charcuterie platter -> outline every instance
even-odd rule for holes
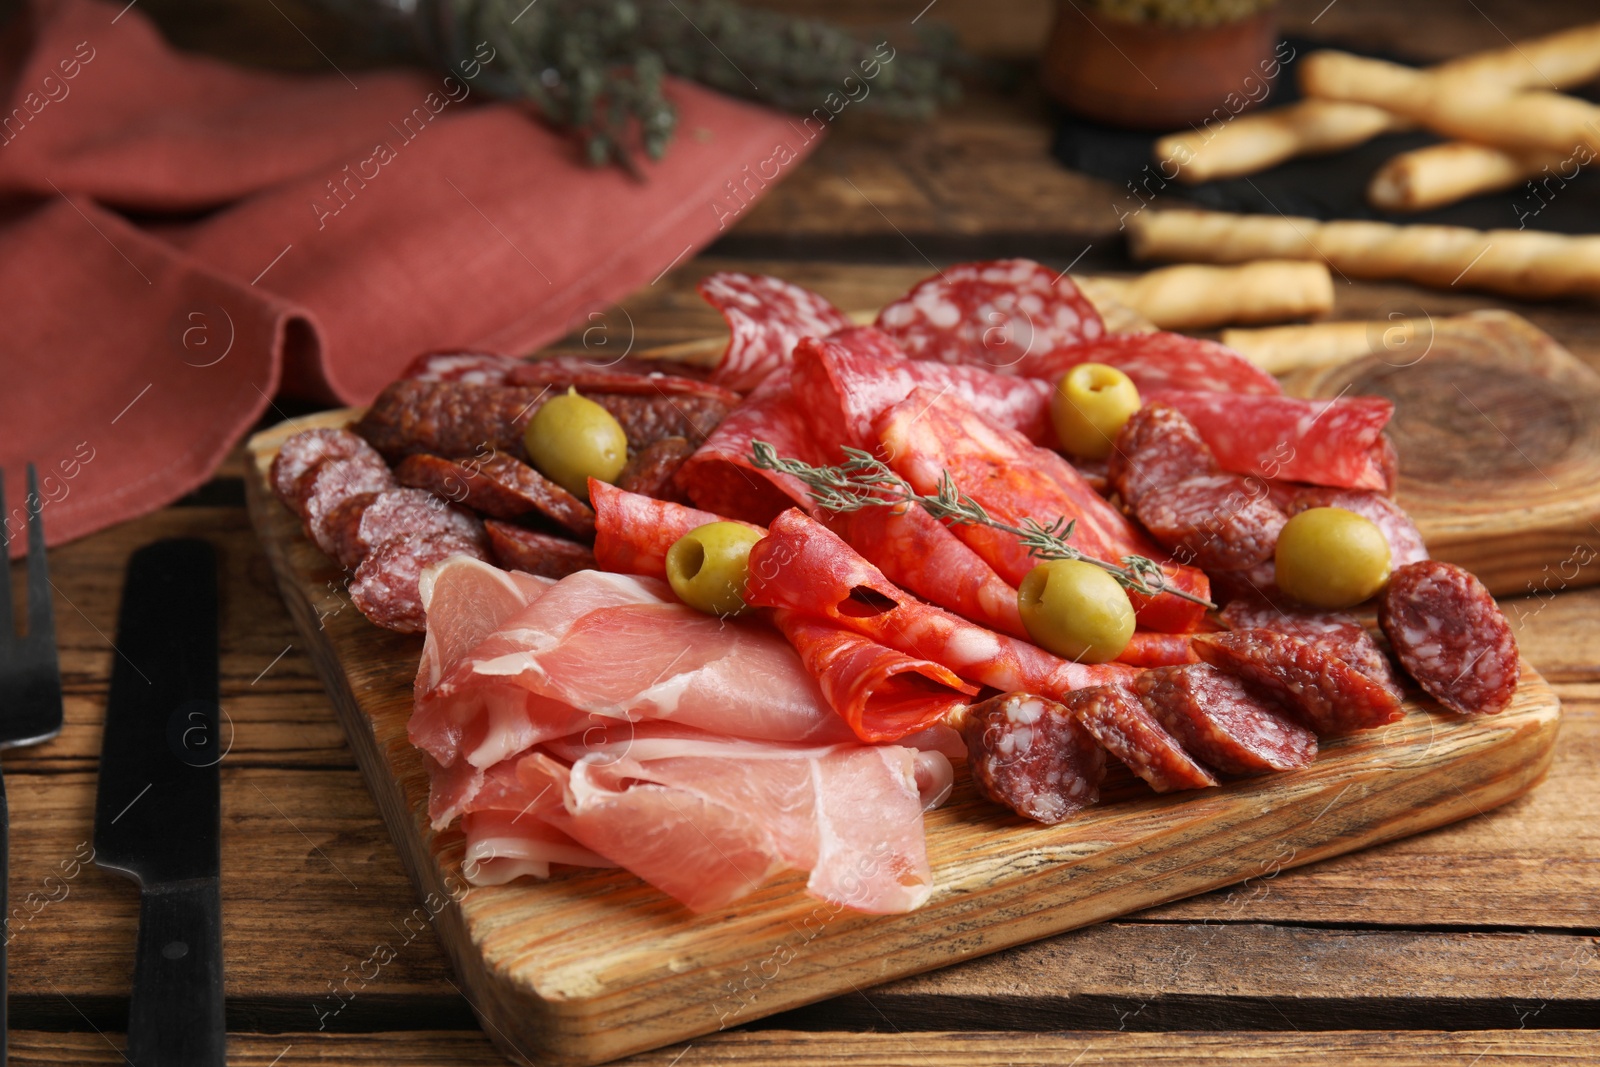
[[[1561,712],[1480,582],[1462,568],[1434,561],[1393,497],[1394,461],[1384,400],[1300,401],[1220,346],[1172,335],[1108,336],[1070,281],[1022,261],[949,269],[865,330],[777,279],[716,275],[702,288],[727,314],[735,339],[713,376],[457,354],[423,357],[366,411],[323,412],[256,435],[248,487],[252,517],[383,815],[487,1032],[510,1054],[543,1062],[595,1063],[1468,817],[1521,794],[1547,769]],[[981,302],[982,325],[966,335],[951,300]],[[995,307],[1014,315],[999,346],[988,332]],[[1242,425],[1284,444],[1266,456]],[[1097,463],[1091,430],[1117,441]],[[1105,406],[1132,397],[1105,434]],[[968,342],[988,365],[963,365]]]

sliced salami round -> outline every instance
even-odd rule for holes
[[[343,509],[354,504],[354,497],[333,514],[328,526],[335,556],[346,569],[354,569],[369,555],[393,541],[416,537],[453,536],[482,547],[486,544],[483,524],[475,515],[429,492],[415,488],[394,488],[373,494],[357,514],[356,521],[351,523]]]
[[[1045,354],[1032,373],[1053,381],[1081,363],[1094,362],[1111,366],[1128,375],[1143,396],[1158,390],[1177,389],[1268,395],[1279,395],[1283,391],[1277,380],[1235,351],[1216,342],[1168,332],[1156,331],[1137,333],[1114,333]]]
[[[1210,570],[1236,570],[1251,567],[1271,557],[1287,517],[1270,501],[1265,485],[1260,480],[1232,474],[1195,475],[1143,493],[1134,513],[1149,533],[1180,562]]]
[[[1191,647],[1191,634],[1170,634],[1147,631],[1135,631],[1122,652],[1116,658],[1117,662],[1138,667],[1148,668],[1198,662],[1198,658]]]
[[[521,460],[497,451],[484,455],[455,461],[427,454],[410,455],[395,467],[395,476],[401,485],[427,490],[443,499],[458,503],[492,517],[513,518],[532,513],[541,514],[581,538],[594,536],[594,515],[589,506]]]
[[[1090,733],[1059,703],[1030,693],[1014,692],[994,697],[970,708],[962,726],[973,783],[984,796],[1033,821],[1052,826],[1097,801],[1105,769],[1105,754]]]
[[[495,561],[504,568],[521,571],[542,577],[558,579],[582,570],[595,569],[597,565],[593,553],[586,547],[578,543],[490,518],[484,522]]]
[[[855,354],[887,360],[904,360],[908,358],[905,352],[891,336],[874,326],[848,326],[826,336],[825,340],[835,343]]]
[[[957,264],[915,286],[906,296],[883,307],[875,323],[913,358],[977,365],[996,372],[1031,377],[1047,377],[1054,351],[1097,339],[1105,333],[1104,325],[1093,305],[1069,277],[1026,258]]]
[[[1366,490],[1346,490],[1304,485],[1293,493],[1283,511],[1290,516],[1315,507],[1338,507],[1366,517],[1380,528],[1389,544],[1391,570],[1430,558],[1422,535],[1403,508],[1390,497],[1376,491]]]
[[[702,525],[725,520],[722,516],[676,503],[652,498],[597,481],[591,483],[591,498],[596,516],[595,555],[601,568],[610,571],[650,576],[666,580],[666,554],[674,543],[685,534]],[[764,534],[764,528],[751,526]]]
[[[1130,509],[1137,508],[1144,495],[1153,488],[1173,484],[1190,477],[1216,473],[1218,469],[1215,458],[1193,425],[1176,408],[1147,402],[1131,416],[1120,431],[1108,461],[1107,483]]]
[[[308,535],[326,555],[335,556],[334,529],[325,519],[344,501],[359,494],[380,492],[395,487],[396,483],[387,465],[378,457],[363,454],[351,458],[324,462],[307,475],[305,490],[305,528]]]
[[[548,386],[556,393],[573,387],[586,395],[594,392],[627,395],[656,396],[693,396],[717,401],[729,407],[737,405],[740,399],[739,394],[693,374],[700,369],[681,364],[626,359],[612,362],[600,362],[577,356],[552,356],[519,361],[506,378],[510,384],[525,386]]]
[[[1287,606],[1277,606],[1263,601],[1243,598],[1231,601],[1219,614],[1230,630],[1264,629],[1300,639],[1321,648],[1347,663],[1368,678],[1384,686],[1398,699],[1403,698],[1403,692],[1396,679],[1388,658],[1365,627],[1353,615]]]
[[[1489,592],[1473,574],[1454,564],[1430,560],[1410,564],[1394,572],[1379,604],[1379,622],[1402,666],[1428,694],[1457,714],[1494,714],[1504,710],[1514,695],[1520,673],[1519,651],[1511,628]]]
[[[306,512],[306,494],[309,490],[308,475],[324,462],[368,456],[377,459],[377,454],[363,438],[347,429],[323,428],[303,431],[288,438],[280,447],[269,469],[269,479],[278,498],[304,519]]]
[[[1403,718],[1404,710],[1394,693],[1318,645],[1291,636],[1267,630],[1255,629],[1216,634],[1195,635],[1194,648],[1202,660],[1224,672],[1249,682],[1279,700],[1299,720],[1321,736],[1374,728]]]
[[[723,314],[731,332],[729,345],[710,377],[712,382],[741,393],[754,389],[771,371],[787,365],[793,348],[803,336],[823,337],[852,325],[848,319],[826,299],[799,286],[774,277],[736,272],[718,272],[704,278],[697,287],[700,294]]]
[[[485,554],[479,545],[451,534],[393,540],[361,561],[349,586],[352,602],[369,620],[382,627],[402,632],[422,632],[427,625],[418,585],[421,573],[426,567],[460,553],[484,560]]]
[[[1103,747],[1159,793],[1216,786],[1218,782],[1213,773],[1195,760],[1128,689],[1108,684],[1079,690],[1065,698],[1070,713]]]
[[[1154,669],[1134,677],[1131,688],[1154,718],[1183,744],[1184,749],[1225,774],[1244,775],[1309,766],[1317,751],[1316,735],[1289,718],[1278,704],[1240,681],[1202,662]]]
[[[491,353],[451,352],[435,352],[421,355],[412,360],[400,374],[397,379],[442,382],[459,382],[482,385],[498,385],[507,383],[512,371],[524,361],[519,358]]]
[[[668,500],[681,501],[686,499],[674,482],[677,471],[695,450],[684,437],[667,437],[653,443],[631,455],[617,479],[618,487],[630,492]]]

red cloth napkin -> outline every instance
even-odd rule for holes
[[[564,335],[588,313],[655,279],[709,241],[765,186],[811,147],[782,116],[675,80],[668,90],[679,109],[680,135],[643,181],[581,163],[575,145],[510,104],[486,103],[465,69],[454,76],[414,71],[291,76],[242,69],[169,49],[138,9],[91,0],[36,0],[0,50],[21,57],[0,114],[0,353],[0,464],[8,476],[6,521],[17,553],[24,524],[23,469],[29,459],[39,466],[46,529],[52,545],[161,507],[202,483],[278,392],[342,403],[366,403],[417,352],[450,346],[524,352]],[[509,62],[484,45],[482,63]]]

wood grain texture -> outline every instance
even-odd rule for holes
[[[441,901],[435,922],[469,1000],[493,1037],[508,1051],[561,1063],[593,1063],[748,1021],[803,1004],[1241,881],[1269,880],[1285,869],[1456,821],[1523,794],[1547,771],[1561,714],[1553,691],[1527,666],[1513,706],[1496,718],[1447,719],[1416,703],[1406,720],[1371,735],[1331,741],[1308,770],[1233,783],[1196,795],[1156,797],[1129,783],[1078,820],[1048,830],[999,813],[962,783],[948,805],[927,817],[929,852],[938,886],[929,902],[911,915],[874,917],[838,912],[798,892],[803,879],[792,875],[756,891],[725,912],[694,916],[625,872],[568,871],[545,882],[461,890],[459,831],[434,832],[426,823],[426,771],[404,735],[420,639],[377,630],[351,609],[329,611],[326,590],[342,576],[299,532],[298,521],[272,496],[264,475],[279,442],[298,429],[348,420],[351,413],[330,412],[285,424],[251,440],[257,468],[247,482],[251,513],[289,604],[325,680],[368,783],[424,900]],[[825,928],[828,952],[807,949]]]
[[[1529,322],[1509,312],[1485,311],[1427,321],[1403,348],[1344,363],[1298,371],[1284,382],[1290,392],[1305,396],[1376,395],[1393,400],[1397,409],[1388,429],[1401,459],[1397,498],[1421,530],[1432,555],[1470,568],[1496,595],[1543,592],[1600,583],[1600,387],[1600,376]]]

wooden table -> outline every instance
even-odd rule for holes
[[[1546,591],[1503,603],[1527,656],[1561,692],[1567,716],[1550,778],[1529,796],[1484,816],[1427,835],[1277,875],[1272,865],[1244,884],[645,1055],[639,1064],[768,1063],[1197,1063],[1205,1061],[1494,1064],[1517,1059],[1600,1064],[1600,589],[1568,590],[1553,576]],[[404,921],[417,904],[245,518],[237,453],[212,483],[179,504],[51,552],[66,696],[66,728],[55,743],[5,755],[13,831],[11,951],[13,1054],[15,1064],[119,1063],[137,908],[131,885],[80,861],[89,851],[95,771],[121,571],[132,548],[163,535],[209,536],[225,558],[222,627],[224,709],[234,732],[223,766],[223,871],[230,1062],[245,1064],[362,1063],[452,1065],[503,1063],[479,1029],[431,932],[408,939]],[[1047,159],[1048,111],[1030,89],[976,96],[927,127],[850,123],[711,250],[625,302],[640,346],[697,337],[717,326],[690,290],[697,276],[721,266],[776,270],[856,308],[892,297],[936,262],[1021,252],[1063,267],[1089,247],[1086,262],[1119,267],[1114,187],[1064,171]],[[1290,30],[1409,48],[1433,59],[1594,17],[1591,4],[1438,0],[1405,6],[1373,0],[1296,0],[1285,7]],[[321,64],[294,24],[339,47],[333,26],[300,4],[247,1],[224,10],[192,0],[145,4],[177,41],[235,58],[306,68]],[[1049,17],[1045,5],[945,1],[937,8],[978,48],[1001,57],[1032,49]],[[1338,316],[1355,318],[1402,299],[1441,315],[1496,302],[1393,286],[1340,286]],[[1516,307],[1594,365],[1600,366],[1600,316],[1591,305]],[[924,1],[876,0],[851,14],[866,22],[909,18]],[[381,970],[366,963],[381,943],[396,951]]]

